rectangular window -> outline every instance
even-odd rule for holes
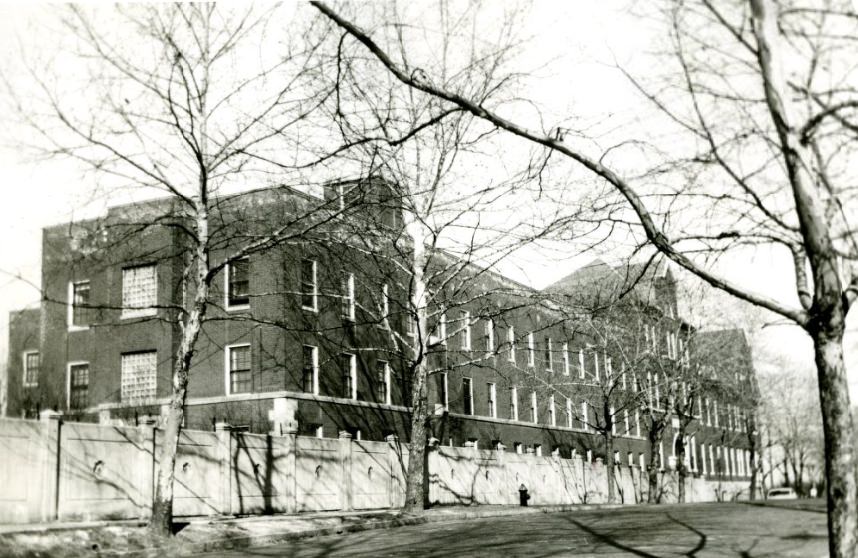
[[[69,326],[75,328],[85,328],[90,324],[92,316],[92,310],[90,307],[90,282],[88,280],[70,283],[70,288],[69,299],[70,303],[69,310]]]
[[[566,425],[569,429],[573,427],[573,408],[571,399],[567,397],[566,400]]]
[[[509,351],[508,358],[509,362],[516,363],[516,359],[515,348],[516,350],[515,341],[515,337],[514,326],[510,325],[507,331],[507,340],[509,344]]]
[[[342,353],[340,356],[340,369],[342,381],[342,397],[349,399],[356,400],[357,398],[356,355],[349,353]]]
[[[460,317],[461,323],[461,336],[460,343],[461,349],[467,351],[471,350],[471,334],[470,313],[467,311],[462,311]]]
[[[157,387],[157,351],[148,351],[146,352],[127,353],[121,355],[121,377],[120,394],[122,403],[141,403],[155,398]]]
[[[376,363],[376,376],[377,402],[387,404],[391,404],[390,382],[390,367],[388,361],[378,360]]]
[[[341,314],[343,319],[351,321],[355,321],[355,285],[354,274],[349,272],[344,272],[341,278],[342,282],[341,286],[342,298],[342,305]]]
[[[464,414],[470,415],[474,415],[473,402],[473,393],[472,378],[463,378],[462,382],[463,410]]]
[[[318,310],[317,261],[304,258],[301,263],[301,303],[303,309],[313,311]]]
[[[600,380],[600,371],[599,364],[598,353],[594,351],[593,353],[594,373],[594,377],[597,382]]]
[[[617,432],[616,425],[616,414],[615,409],[614,407],[610,407],[609,412],[610,413],[611,427],[612,435],[616,436]]]
[[[318,350],[316,346],[304,345],[302,349],[302,388],[304,392],[317,395],[319,394],[318,383]]]
[[[488,399],[488,403],[489,415],[493,418],[497,418],[496,399],[496,383],[487,383]]]
[[[441,400],[443,403],[445,410],[449,410],[449,399],[448,376],[448,372],[441,372]]]
[[[485,328],[484,333],[485,349],[487,354],[490,355],[494,352],[495,348],[494,335],[494,325],[493,320],[490,318],[485,320],[484,327]]]
[[[246,307],[250,304],[249,275],[250,261],[246,258],[242,258],[231,262],[226,266],[227,284],[227,308],[239,308]]]
[[[585,377],[585,359],[583,350],[579,350],[579,378],[583,380]]]
[[[552,342],[551,338],[546,336],[544,339],[544,358],[545,366],[546,370],[551,371],[553,370],[552,347]]]
[[[587,431],[589,428],[588,405],[587,400],[583,400],[581,407],[581,420],[582,430]]]
[[[530,401],[531,399],[531,422],[538,423],[537,395],[535,391],[532,391]]]
[[[240,345],[227,347],[229,394],[248,393],[251,391],[251,370],[250,345]]]
[[[624,430],[623,435],[626,436],[630,435],[631,430],[630,427],[630,420],[629,411],[625,408],[623,412],[624,414]]]
[[[637,437],[641,437],[641,432],[640,413],[638,409],[636,409],[635,412],[635,432]]]
[[[85,409],[88,405],[89,367],[88,363],[69,364],[69,408],[75,410],[80,410]]]
[[[555,403],[555,399],[553,393],[549,397],[549,404],[548,408],[549,420],[549,424],[552,426],[556,426],[556,418]]]
[[[534,336],[533,332],[529,332],[527,336],[528,353],[527,358],[527,363],[529,367],[535,367],[535,347]]]
[[[568,343],[564,342],[562,347],[563,353],[563,371],[564,375],[569,376],[570,374],[570,367],[569,352]]]
[[[122,305],[121,318],[128,318],[141,317],[155,315],[158,310],[154,307],[157,303],[157,278],[155,265],[146,265],[122,269]]]
[[[38,385],[40,364],[40,355],[38,351],[28,351],[23,354],[23,385],[26,387],[30,387]]]
[[[518,406],[518,400],[517,387],[513,386],[509,389],[510,397],[510,419],[516,421],[519,419]]]

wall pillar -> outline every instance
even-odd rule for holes
[[[298,405],[298,400],[283,398],[275,398],[273,402],[273,407],[269,414],[271,425],[270,435],[283,441],[283,449],[285,453],[282,458],[283,465],[276,475],[277,492],[282,495],[277,500],[281,500],[285,513],[297,513],[297,441],[298,423],[295,417]]]
[[[215,430],[217,438],[217,457],[219,465],[218,510],[221,515],[232,515],[232,430],[231,424],[219,422],[215,426]]]
[[[151,516],[151,504],[154,494],[154,488],[156,480],[156,470],[155,465],[157,460],[156,447],[156,419],[145,415],[139,420],[140,446],[144,452],[148,454],[148,462],[143,466],[138,469],[138,475],[137,484],[140,488],[144,504],[141,514],[142,519]]]
[[[387,450],[389,472],[388,493],[389,498],[388,502],[388,506],[393,509],[403,506],[402,496],[402,492],[399,481],[400,477],[399,473],[402,469],[403,463],[400,458],[398,435],[392,434],[385,437],[388,444],[388,452]]]
[[[352,469],[352,434],[346,431],[339,431],[339,456],[341,464],[342,483],[341,490],[341,509],[345,511],[353,510]]]
[[[40,418],[44,425],[43,437],[41,445],[42,457],[41,461],[42,467],[42,490],[39,495],[38,510],[39,520],[43,522],[52,521],[58,519],[60,489],[61,457],[61,450],[60,446],[62,425],[62,414],[52,410],[41,411]]]

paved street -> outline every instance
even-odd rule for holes
[[[309,558],[333,556],[342,557],[381,557],[522,556],[545,557],[572,556],[664,556],[811,557],[827,555],[824,506],[821,502],[798,504],[811,509],[795,509],[795,502],[765,507],[746,504],[707,504],[583,512],[544,514],[441,523],[314,538],[267,547],[207,554],[208,558],[267,557],[279,556]]]

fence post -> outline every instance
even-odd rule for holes
[[[221,515],[232,515],[232,457],[231,453],[232,445],[232,426],[227,423],[220,422],[215,424],[215,428],[217,439],[217,454],[219,465],[219,484],[218,488],[219,502],[218,508]]]
[[[285,448],[284,465],[282,473],[283,477],[284,497],[285,501],[284,504],[286,513],[296,513],[298,508],[297,501],[297,424],[291,423],[282,430],[282,435],[285,442]]]
[[[346,431],[339,431],[339,456],[341,464],[342,483],[341,492],[341,509],[345,511],[353,510],[352,477],[352,434]]]
[[[44,437],[42,443],[43,460],[42,465],[42,490],[39,505],[39,517],[42,522],[51,521],[58,519],[60,488],[61,450],[60,446],[62,425],[62,414],[52,410],[44,410],[39,416],[44,425]]]
[[[398,442],[398,435],[391,434],[385,437],[388,444],[388,456],[389,478],[388,488],[389,502],[389,507],[393,509],[402,506],[400,499],[401,494],[400,491],[399,472],[401,469],[401,464],[397,450]]]

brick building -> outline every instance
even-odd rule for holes
[[[185,427],[205,430],[222,421],[258,432],[270,432],[279,420],[296,421],[301,434],[332,437],[345,430],[362,439],[408,438],[412,345],[426,339],[421,356],[429,362],[430,431],[438,444],[503,447],[510,451],[606,458],[597,409],[607,408],[599,398],[606,378],[612,378],[626,403],[654,385],[632,379],[634,370],[612,370],[612,363],[619,362],[580,321],[580,310],[570,303],[584,282],[603,284],[621,271],[598,262],[540,292],[441,252],[434,254],[431,270],[432,307],[427,331],[418,331],[409,308],[409,279],[398,270],[395,259],[404,253],[399,211],[392,209],[390,192],[360,184],[337,185],[327,188],[321,199],[287,188],[258,190],[224,198],[214,207],[213,258],[226,256],[239,242],[265,233],[272,224],[294,222],[301,235],[225,265],[215,280],[211,308],[195,351],[188,390]],[[8,415],[29,417],[46,408],[56,409],[75,420],[128,423],[159,416],[169,394],[172,369],[180,335],[178,303],[185,297],[180,280],[187,253],[181,214],[169,199],[112,208],[104,218],[46,228],[43,233],[42,280],[44,295],[41,307],[10,315]],[[714,389],[690,431],[688,466],[697,474],[747,475],[748,437],[742,433],[744,410]],[[649,290],[637,320],[645,326],[647,349],[679,365],[688,360],[691,328],[676,315],[676,286],[668,269],[642,272],[632,291]],[[624,465],[643,466],[649,454],[645,429],[636,406],[625,404],[612,417],[613,458]],[[733,385],[754,379],[749,350],[741,333],[717,342],[739,344],[733,350],[749,356],[737,371],[718,372]],[[365,236],[358,250],[352,240],[357,230]],[[674,448],[666,447],[662,453],[667,468]]]

